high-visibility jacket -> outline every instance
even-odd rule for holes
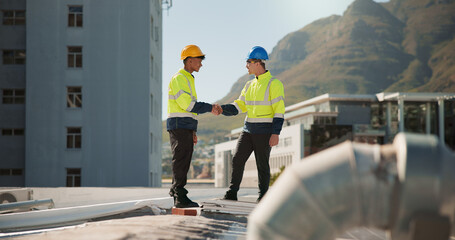
[[[223,110],[223,114],[229,116],[242,112],[247,112],[247,117],[246,115],[244,130],[251,133],[266,133],[279,134],[281,130],[284,119],[285,108],[284,99],[284,91],[283,84],[277,79],[272,76],[268,70],[267,72],[246,83],[238,99],[231,104],[236,108],[224,105]]]
[[[168,91],[168,109],[167,130],[171,130],[179,128],[191,129],[197,131],[197,115],[203,113],[210,112],[212,109],[212,105],[204,102],[197,102],[197,95],[193,75],[181,68],[172,78],[169,84]]]

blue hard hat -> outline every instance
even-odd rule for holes
[[[246,59],[254,59],[269,60],[268,55],[266,51],[263,47],[258,46],[254,46],[249,52]]]

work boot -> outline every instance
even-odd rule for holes
[[[260,195],[256,201],[256,203],[259,203],[263,197],[263,195]]]
[[[223,200],[229,200],[236,201],[238,200],[237,196],[237,192],[233,192],[235,191],[228,190],[222,199]]]
[[[199,205],[195,202],[191,201],[187,196],[186,194],[184,195],[180,195],[176,197],[174,197],[174,207],[179,208],[186,208],[199,207]]]
[[[263,194],[259,193],[259,196],[256,202],[257,203],[259,203],[263,197],[264,197],[265,193]]]

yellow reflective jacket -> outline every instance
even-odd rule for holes
[[[167,130],[171,130],[179,128],[191,129],[192,130],[197,130],[197,115],[203,113],[212,111],[212,105],[207,103],[197,101],[197,95],[193,75],[181,68],[172,78],[169,84],[168,91],[168,109]]]
[[[245,129],[250,132],[255,133],[263,133],[262,128],[269,127],[269,124],[273,124],[271,133],[278,134],[281,130],[282,124],[284,121],[285,106],[284,101],[284,91],[283,84],[277,79],[272,76],[268,70],[267,72],[254,79],[247,82],[242,91],[238,99],[234,101],[233,105],[235,106],[238,112],[247,112],[247,115],[245,119]],[[262,123],[270,123],[265,125]]]

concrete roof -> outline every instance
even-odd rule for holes
[[[227,207],[226,211],[218,213],[217,206],[223,207],[223,201],[217,200],[208,201],[204,199],[211,199],[215,196],[221,197],[226,189],[220,188],[189,188],[191,198],[202,203],[212,203],[214,209],[209,213],[196,216],[167,215],[150,215],[154,213],[144,211],[129,215],[119,215],[114,218],[97,219],[83,223],[75,223],[64,227],[43,229],[21,232],[0,233],[0,237],[25,240],[82,239],[246,239],[247,226],[246,217],[235,216],[229,211],[237,211],[246,205],[255,206],[257,188],[241,188],[239,194],[239,202],[232,201],[231,207]],[[153,197],[167,197],[168,188],[34,188],[35,195],[42,197],[54,197],[60,205],[70,205],[71,199],[76,198],[77,203],[85,199],[91,203],[108,201],[114,199],[134,199],[142,196]],[[380,230],[365,228],[359,228],[342,234],[335,240],[371,239],[386,240],[386,232]]]
[[[386,92],[382,92],[382,93],[375,94],[379,102],[386,101],[399,101],[397,100],[402,99],[405,101],[437,101],[441,99],[444,100],[455,99],[455,93],[420,93],[414,92],[410,93],[398,92],[390,93]]]

